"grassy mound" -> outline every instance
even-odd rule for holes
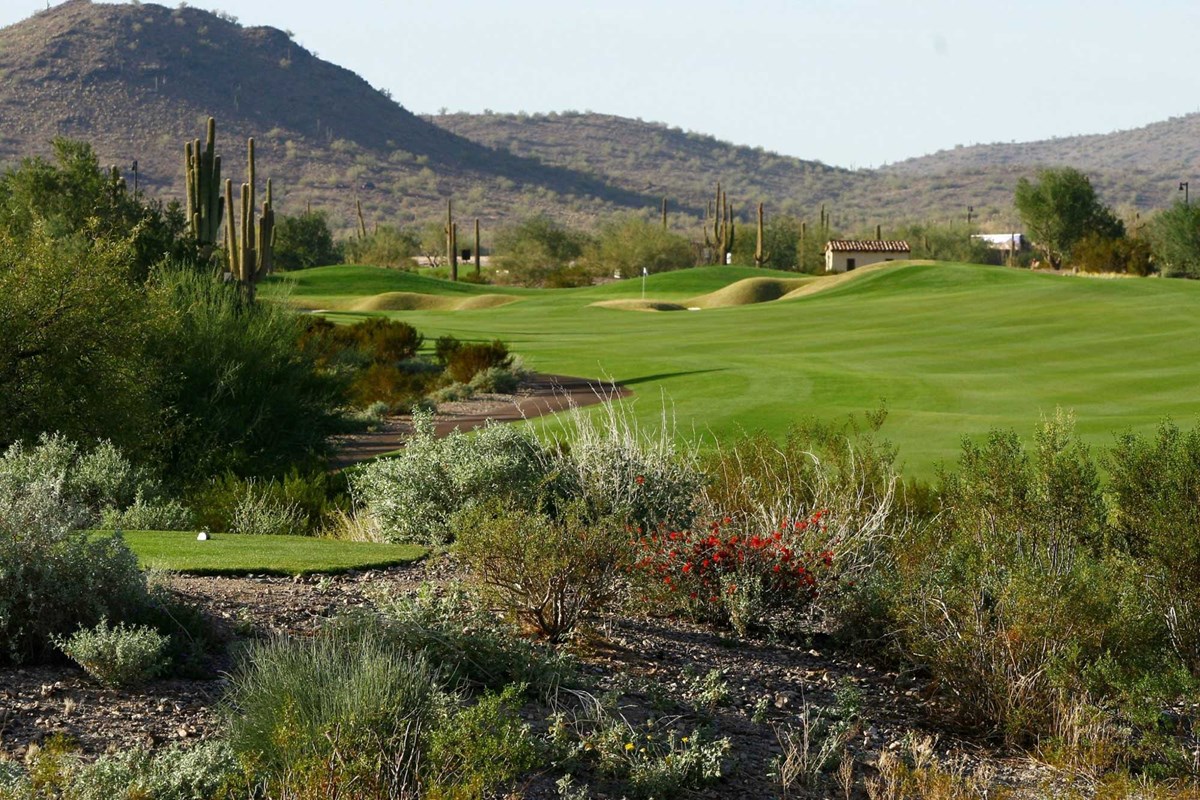
[[[785,296],[790,292],[821,280],[816,278],[778,278],[756,277],[741,280],[709,294],[693,298],[686,305],[704,308],[718,308],[756,304],[773,301]]]
[[[211,575],[262,574],[290,575],[341,572],[399,565],[422,559],[427,552],[419,546],[382,544],[290,536],[256,536],[218,533],[207,541],[198,541],[194,532],[126,531],[123,536],[144,567],[192,574]]]
[[[510,295],[492,294],[458,296],[429,294],[409,292],[388,292],[369,297],[352,304],[348,310],[364,312],[379,311],[452,311],[488,309],[514,302],[519,299]]]

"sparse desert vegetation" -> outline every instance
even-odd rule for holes
[[[1006,186],[1037,248],[1002,259],[963,225],[897,213],[886,235],[911,240],[912,258],[825,276],[823,245],[874,205],[809,206],[783,192],[749,223],[718,184],[710,209],[641,196],[636,169],[609,182],[593,173],[623,145],[597,149],[599,162],[537,163],[537,136],[499,152],[444,135],[275,32],[187,8],[69,4],[45,16],[70,43],[84,17],[178,46],[252,52],[270,90],[302,72],[323,108],[365,102],[380,116],[336,122],[292,107],[248,154],[242,193],[220,171],[214,119],[185,149],[186,202],[153,201],[81,141],[56,138],[51,159],[30,156],[0,172],[0,673],[0,800],[114,800],[594,798],[1192,798],[1200,796],[1200,404],[1200,328],[1195,281],[1200,254],[1195,215],[1186,201],[1135,226],[1105,205],[1084,173],[1046,169]],[[757,193],[799,174],[806,188],[856,180],[857,174],[759,152],[731,177]],[[359,186],[351,231],[329,207],[311,208],[260,176],[271,159],[301,188]],[[655,147],[678,146],[672,164],[738,153],[703,137],[655,128]],[[569,382],[603,393],[563,413],[549,393]],[[17,54],[30,26],[0,30],[0,72]],[[560,129],[571,119],[506,117],[501,128]],[[715,181],[683,175],[672,186],[709,194]],[[407,153],[387,138],[390,124],[416,133]],[[61,97],[29,108],[35,120],[62,114]],[[111,68],[121,74],[140,63],[129,47]],[[388,446],[356,449],[370,435]],[[323,164],[314,141],[337,156]]]

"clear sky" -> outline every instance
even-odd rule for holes
[[[1010,0],[1003,2],[964,0],[751,0],[742,4],[712,0],[240,0],[189,0],[189,5],[234,14],[244,26],[264,24],[291,31],[304,47],[357,73],[413,111],[528,112],[587,110],[661,122],[735,142],[846,167],[870,167],[964,144],[1029,140],[1130,128],[1200,110],[1200,71],[1194,68],[1200,9],[1197,0]],[[0,25],[8,25],[46,7],[47,0],[0,0]]]

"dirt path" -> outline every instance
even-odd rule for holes
[[[488,421],[513,422],[559,412],[574,407],[583,407],[633,395],[631,390],[617,383],[559,375],[535,373],[515,395],[481,395],[470,401],[442,404],[434,418],[435,435],[444,436],[455,430],[470,431],[484,426]],[[401,448],[412,431],[411,416],[389,417],[377,431],[339,437],[336,455],[331,460],[331,466],[340,469]]]

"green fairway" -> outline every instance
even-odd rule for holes
[[[420,546],[365,543],[292,536],[257,536],[214,533],[208,541],[198,541],[194,532],[128,531],[122,534],[144,567],[194,574],[213,575],[254,574],[292,575],[318,573],[333,573],[398,565],[418,560],[426,554],[426,550]]]
[[[890,414],[883,432],[898,445],[906,474],[930,476],[937,461],[955,458],[963,434],[979,435],[998,425],[1029,434],[1040,418],[1060,406],[1077,414],[1080,432],[1093,444],[1108,444],[1110,432],[1126,429],[1151,430],[1165,415],[1191,427],[1200,409],[1200,283],[1160,279],[1101,280],[961,264],[900,264],[804,286],[802,297],[740,306],[660,314],[594,307],[599,300],[641,298],[641,279],[576,290],[521,290],[520,302],[482,310],[386,312],[416,326],[429,340],[446,333],[469,339],[502,339],[540,371],[617,379],[636,391],[630,403],[647,423],[658,417],[665,397],[684,433],[724,437],[748,429],[781,433],[793,421],[810,414],[831,420],[887,404]],[[292,297],[351,297],[353,292],[399,291],[504,293],[508,289],[458,285],[367,267],[336,267],[294,274]],[[796,277],[746,268],[705,268],[650,276],[645,285],[648,300],[678,301],[711,292],[748,277]],[[353,320],[358,314],[332,314],[334,319]],[[263,293],[279,292],[279,282]]]

